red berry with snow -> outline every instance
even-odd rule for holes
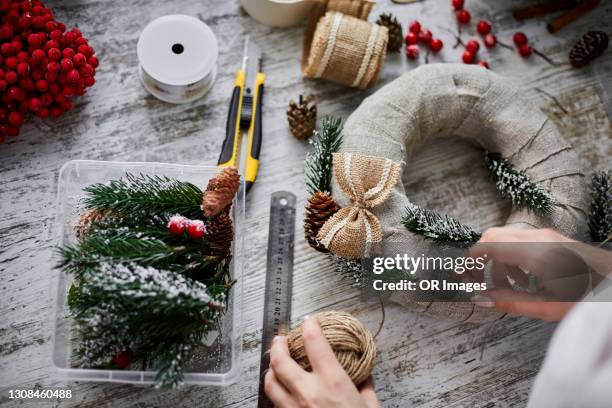
[[[489,64],[485,61],[479,61],[478,64],[479,65],[487,69],[489,69]]]
[[[408,45],[406,48],[406,55],[408,58],[413,60],[418,58],[419,54],[419,47],[416,45]]]
[[[526,35],[522,32],[518,32],[513,35],[513,41],[517,47],[519,47],[528,43],[528,39]]]
[[[430,44],[433,37],[433,35],[431,31],[429,30],[425,30],[418,33],[418,41],[421,43],[428,45]]]
[[[471,18],[471,14],[466,10],[458,10],[456,14],[457,21],[462,24],[467,24],[470,22]]]
[[[437,39],[432,39],[431,43],[430,44],[430,49],[435,53],[439,52],[443,47],[444,44],[443,44],[442,40],[435,38]]]
[[[475,40],[469,40],[466,44],[465,49],[466,47],[466,50],[470,51],[475,54],[477,53],[480,47],[479,43]]]
[[[167,225],[169,233],[173,235],[179,236],[183,234],[185,232],[186,224],[188,220],[185,217],[176,215],[178,216],[175,216],[171,217]]]
[[[519,46],[519,54],[523,57],[525,58],[530,56],[532,54],[533,50],[533,48],[527,44],[522,44],[524,45]]]
[[[405,42],[407,45],[411,45],[419,43],[418,42],[418,34],[413,32],[408,32],[406,36],[405,37]]]
[[[200,220],[190,220],[187,222],[186,231],[190,238],[195,239],[201,239],[206,233],[206,228],[204,222]]]
[[[495,35],[489,33],[485,36],[483,41],[485,46],[488,48],[493,48],[495,47],[497,43],[497,39]]]
[[[457,10],[462,10],[464,6],[464,0],[452,0],[451,3],[454,9]]]
[[[409,24],[409,32],[411,32],[417,34],[421,31],[421,23],[415,20]]]
[[[472,51],[466,50],[462,55],[462,61],[466,64],[472,64],[475,60],[476,55]]]
[[[487,34],[491,31],[491,25],[488,21],[484,20],[480,20],[477,24],[477,32],[481,35],[483,36]]]

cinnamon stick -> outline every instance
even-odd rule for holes
[[[584,0],[576,7],[563,14],[555,19],[547,25],[547,28],[550,33],[553,33],[563,28],[583,15],[595,8],[600,2],[600,0]]]
[[[576,0],[548,0],[541,3],[515,9],[513,15],[516,20],[522,20],[542,16],[549,13],[557,11],[570,9],[578,6],[579,2]]]

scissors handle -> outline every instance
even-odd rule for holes
[[[229,166],[238,167],[238,158],[240,142],[240,120],[245,83],[245,70],[238,70],[236,76],[228,113],[226,128],[226,135],[218,161],[218,167],[227,167]]]
[[[252,107],[252,116],[248,132],[248,153],[246,161],[245,173],[246,191],[248,192],[255,181],[258,172],[259,158],[262,141],[262,107],[265,78],[265,74],[261,72],[256,74]]]

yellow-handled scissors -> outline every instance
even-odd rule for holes
[[[223,167],[232,166],[240,168],[240,153],[242,130],[247,128],[248,136],[247,155],[245,163],[244,177],[246,182],[246,191],[248,192],[255,181],[257,175],[262,139],[262,101],[265,79],[265,75],[262,71],[262,57],[261,50],[254,44],[249,47],[249,39],[247,36],[245,43],[243,60],[241,69],[237,71],[229,108],[226,127],[226,135],[218,162],[218,166]],[[253,87],[247,87],[247,81],[254,79]]]

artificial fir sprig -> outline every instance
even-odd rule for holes
[[[213,328],[217,317],[223,308],[224,295],[212,296],[205,285],[173,272],[131,264],[104,264],[82,277],[79,283],[71,287],[68,302],[71,310],[78,323],[78,333],[81,341],[77,352],[86,366],[103,366],[108,360],[108,354],[124,351],[134,344],[162,352],[154,352],[150,357],[154,362],[159,386],[178,385],[182,379],[184,365],[193,349],[197,346],[204,332]]]
[[[525,173],[516,169],[505,159],[499,153],[485,152],[485,162],[497,189],[502,197],[510,199],[514,208],[532,210],[540,215],[547,215],[551,213],[554,203],[553,197],[550,193],[533,183]]]
[[[435,212],[418,206],[411,203],[406,209],[406,214],[402,220],[403,225],[410,231],[437,242],[446,243],[469,244],[477,242],[480,238],[481,234],[477,232],[470,227],[461,223],[453,218],[446,215],[442,216]]]
[[[100,183],[89,186],[83,190],[88,194],[84,201],[85,207],[89,209],[95,208],[103,210],[110,210],[120,214],[124,214],[129,217],[137,217],[147,214],[181,214],[188,218],[201,218],[202,190],[193,184],[159,176],[139,175],[127,174],[123,179],[114,180],[107,184]]]
[[[364,287],[364,273],[362,264],[361,260],[357,259],[350,259],[334,255],[329,255],[334,264],[336,271],[340,273],[343,277],[351,280],[354,287]]]
[[[604,242],[610,240],[612,233],[612,179],[609,171],[601,171],[593,174],[591,182],[591,202],[589,216],[589,226],[591,238],[593,242]]]
[[[308,192],[312,195],[318,191],[329,193],[331,189],[332,165],[332,154],[338,151],[342,143],[342,131],[343,127],[341,118],[335,118],[327,117],[323,119],[322,128],[322,132],[315,130],[311,143],[313,147],[313,151],[307,155],[305,162],[307,183],[306,183]]]

